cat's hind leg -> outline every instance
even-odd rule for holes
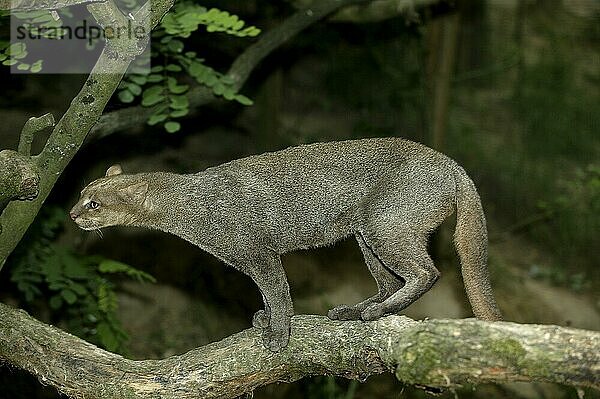
[[[407,307],[430,289],[440,276],[440,272],[435,267],[426,250],[426,237],[417,237],[407,231],[400,240],[388,242],[376,249],[383,263],[396,274],[402,277],[406,284],[381,302],[372,303],[361,312],[361,319],[366,320],[374,320],[382,316],[399,312]]]
[[[356,238],[369,270],[377,283],[378,293],[354,305],[341,305],[331,309],[328,313],[329,319],[342,320],[360,320],[362,311],[373,304],[382,302],[394,293],[404,285],[404,280],[383,264],[371,247],[370,247],[362,233],[358,232]]]

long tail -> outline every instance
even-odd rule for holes
[[[488,244],[486,222],[480,199],[474,184],[463,169],[458,165],[455,173],[457,220],[454,237],[454,242],[460,258],[463,280],[467,295],[475,316],[480,319],[493,321],[502,320],[502,316],[494,298],[489,279],[487,264],[487,248]]]

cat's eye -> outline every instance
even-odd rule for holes
[[[90,201],[85,205],[87,209],[96,209],[101,205],[98,202],[94,201]]]

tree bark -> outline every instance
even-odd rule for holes
[[[1,167],[0,174],[0,214],[10,200],[32,200],[38,195],[39,175],[35,167],[30,160],[30,158],[12,150],[4,150],[0,152],[0,163]]]
[[[370,375],[391,372],[402,382],[433,390],[441,390],[467,383],[518,381],[545,381],[600,389],[600,333],[556,326],[527,325],[505,322],[486,322],[473,319],[415,321],[403,316],[389,316],[373,322],[350,321],[346,322],[333,321],[323,316],[295,316],[292,321],[292,334],[289,346],[278,353],[273,353],[263,347],[259,329],[251,328],[221,340],[180,355],[158,360],[130,360],[108,352],[54,327],[41,323],[23,312],[0,303],[0,359],[35,375],[43,384],[50,385],[70,397],[117,398],[233,398],[265,385],[277,382],[292,382],[309,375],[334,375],[352,379],[365,380]]]

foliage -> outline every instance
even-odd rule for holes
[[[152,46],[151,51],[153,62],[156,66],[147,73],[147,60],[137,60],[119,87],[117,95],[121,102],[129,104],[140,98],[142,106],[153,107],[152,115],[148,120],[149,125],[163,124],[166,131],[172,133],[180,130],[181,126],[175,119],[183,117],[189,113],[189,102],[188,98],[189,84],[179,82],[193,79],[199,84],[210,88],[215,95],[250,106],[253,102],[247,97],[238,93],[234,80],[205,64],[205,60],[199,57],[192,51],[184,51],[184,39],[188,38],[203,25],[208,33],[223,33],[240,38],[257,36],[261,30],[253,26],[249,26],[236,15],[214,8],[208,9],[190,1],[180,1],[163,19],[160,24],[152,33]],[[50,12],[45,10],[13,13],[15,17],[21,19],[29,34],[52,39],[59,39],[64,35],[62,19],[73,15],[67,9],[61,9],[59,19],[55,19]],[[11,44],[7,41],[0,41],[0,62],[7,66],[15,65],[18,70],[36,72],[42,71],[43,60],[27,63],[22,60],[28,55],[25,43],[19,42]],[[129,7],[133,5],[126,2],[124,6]]]
[[[53,316],[65,322],[70,331],[100,345],[111,351],[123,351],[125,343],[128,337],[116,316],[118,306],[116,292],[117,286],[111,277],[117,273],[142,282],[154,282],[154,277],[122,263],[96,256],[82,256],[67,248],[56,244],[55,239],[65,220],[65,211],[56,207],[45,207],[35,223],[10,259],[11,280],[22,294],[24,301],[32,305],[37,300],[46,301]]]
[[[175,8],[165,16],[161,22],[161,27],[164,28],[166,33],[173,36],[177,36],[185,38],[198,29],[199,25],[205,25],[207,32],[222,32],[239,37],[256,36],[260,33],[259,29],[253,26],[244,27],[246,22],[240,20],[238,16],[229,14],[228,12],[214,8],[207,10],[206,8],[191,2],[181,2],[175,6]]]
[[[28,54],[26,44],[19,42],[11,44],[8,42],[0,41],[0,62],[6,66],[15,66],[19,70],[24,71],[28,70],[33,73],[41,72],[43,60],[38,60],[30,64],[22,61]]]
[[[180,39],[187,38],[202,25],[206,27],[207,32],[221,32],[238,37],[253,37],[259,34],[260,30],[253,26],[247,26],[238,16],[213,8],[209,10],[192,2],[183,1],[178,3],[163,19],[158,27],[152,32],[152,56],[155,66],[151,68],[150,74],[145,74],[142,69],[144,65],[134,65],[119,87],[118,98],[124,103],[133,103],[137,97],[141,97],[141,104],[146,107],[153,107],[153,112],[147,122],[150,126],[162,123],[167,132],[172,133],[179,131],[182,125],[174,120],[189,114],[189,104],[188,93],[190,85],[180,82],[192,78],[199,84],[210,88],[215,95],[230,100],[234,100],[244,105],[251,105],[252,101],[247,97],[238,93],[234,80],[206,65],[204,59],[198,57],[196,52],[184,51],[185,43]]]

